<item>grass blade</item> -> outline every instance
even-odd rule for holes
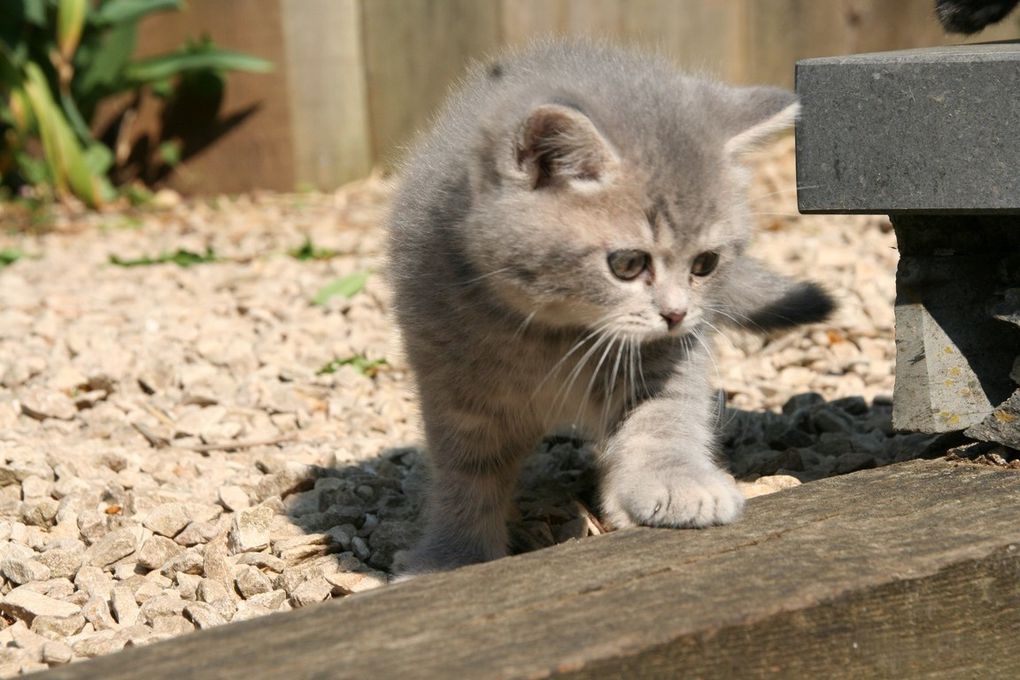
[[[324,305],[332,298],[338,296],[348,299],[352,297],[360,291],[364,286],[369,276],[368,272],[358,272],[347,276],[339,278],[332,281],[319,289],[312,299],[313,303],[319,305]]]

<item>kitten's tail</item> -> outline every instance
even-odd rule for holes
[[[722,319],[731,324],[753,331],[768,332],[790,328],[798,325],[823,321],[833,312],[836,306],[834,299],[824,288],[814,282],[798,281],[772,271],[756,260],[744,256],[740,262],[733,264],[719,308]]]

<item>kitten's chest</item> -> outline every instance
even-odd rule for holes
[[[528,400],[534,410],[543,420],[548,429],[564,426],[595,432],[611,429],[626,412],[653,393],[676,359],[650,351],[623,337],[582,337],[568,342],[553,344],[534,354],[541,358],[523,372],[529,385]]]

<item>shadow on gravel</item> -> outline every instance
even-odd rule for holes
[[[766,483],[755,493],[921,457],[937,457],[959,443],[932,435],[895,432],[892,427],[890,401],[877,401],[869,406],[862,397],[850,397],[827,402],[819,394],[807,393],[790,398],[780,413],[723,409],[718,418],[723,458],[739,481]],[[302,548],[298,539],[294,550],[333,555],[344,571],[358,571],[360,563],[389,574],[394,553],[410,545],[417,535],[416,520],[423,500],[426,466],[422,451],[413,447],[385,449],[377,457],[352,466],[312,469],[283,500],[290,519],[313,541]],[[592,445],[569,437],[548,437],[525,464],[510,521],[513,552],[524,552],[606,531],[597,516],[596,475]]]

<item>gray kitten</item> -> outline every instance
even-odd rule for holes
[[[398,320],[417,381],[432,467],[421,541],[397,560],[401,572],[414,574],[499,558],[507,553],[506,515],[521,461],[547,432],[566,424],[598,442],[602,512],[612,526],[704,527],[736,520],[745,502],[731,477],[716,464],[709,332],[726,323],[765,331],[823,319],[834,304],[815,284],[797,283],[769,271],[745,255],[750,220],[744,196],[749,174],[737,161],[741,153],[792,123],[798,106],[792,93],[770,87],[737,88],[677,73],[667,61],[589,43],[541,43],[471,71],[407,163],[390,219],[390,265]]]

